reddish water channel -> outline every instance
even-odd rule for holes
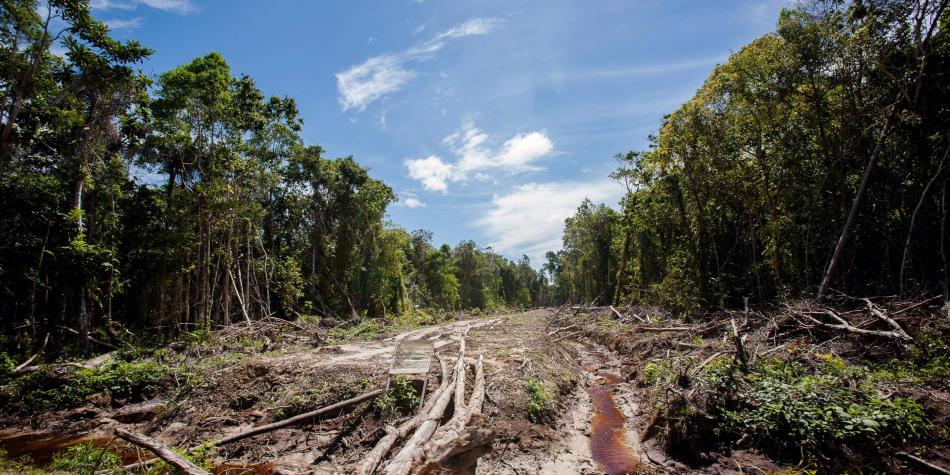
[[[613,396],[616,386],[623,380],[619,375],[599,369],[606,364],[606,358],[600,350],[590,344],[582,343],[585,348],[598,363],[585,368],[590,372],[600,377],[588,386],[587,391],[591,398],[593,407],[590,447],[593,460],[601,466],[606,473],[613,475],[640,473],[640,462],[635,452],[628,442],[626,435],[626,418],[617,406]]]
[[[639,462],[628,442],[625,433],[626,418],[615,404],[613,397],[613,391],[617,383],[621,381],[620,375],[609,374],[602,374],[604,378],[603,382],[593,383],[588,388],[588,392],[592,400],[594,411],[591,424],[591,439],[590,444],[593,460],[598,463],[611,475],[620,474],[637,473]]]

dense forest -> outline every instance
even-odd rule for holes
[[[665,118],[649,149],[619,155],[620,167],[613,176],[628,186],[619,211],[586,201],[566,223],[562,251],[548,253],[546,266],[553,274],[559,300],[608,303],[655,302],[690,313],[708,309],[741,307],[745,297],[760,305],[785,297],[822,297],[838,292],[860,296],[948,292],[948,181],[950,65],[946,2],[881,1],[863,2],[821,1],[782,11],[775,30],[744,47],[715,69],[692,99]]]
[[[152,51],[134,41],[116,41],[83,1],[6,1],[2,13],[4,103],[0,109],[0,206],[7,210],[0,224],[0,308],[5,341],[22,351],[49,335],[56,341],[85,345],[91,333],[118,338],[118,326],[180,328],[218,325],[265,316],[331,315],[351,319],[400,316],[418,311],[533,306],[564,303],[659,303],[688,313],[740,305],[746,297],[760,303],[791,295],[947,292],[948,51],[943,2],[817,2],[782,12],[776,31],[753,41],[716,68],[693,98],[665,118],[649,150],[621,153],[614,177],[628,187],[618,209],[585,201],[565,224],[563,245],[535,270],[527,258],[515,263],[468,240],[454,247],[433,245],[430,231],[406,231],[386,220],[386,209],[398,196],[351,157],[328,159],[319,146],[302,143],[302,121],[292,97],[267,97],[250,77],[235,74],[215,52],[152,78],[135,71]]]
[[[250,77],[233,73],[223,57],[213,52],[153,78],[135,71],[153,52],[136,42],[113,40],[106,25],[91,16],[89,1],[3,1],[0,19],[2,105],[0,109],[0,207],[6,210],[0,222],[0,311],[5,345],[20,353],[49,336],[56,347],[65,344],[85,348],[89,337],[107,340],[123,337],[122,327],[195,330],[273,315],[292,319],[302,315],[330,315],[350,319],[402,316],[420,309],[441,310],[541,306],[547,281],[524,260],[514,263],[468,240],[454,247],[433,245],[430,231],[407,231],[385,220],[387,206],[398,200],[393,190],[350,157],[329,159],[319,146],[303,144],[300,134],[303,124],[293,98],[266,96]],[[53,52],[59,44],[66,48],[64,55]]]

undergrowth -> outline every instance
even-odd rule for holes
[[[806,359],[761,358],[753,364],[748,374],[742,374],[732,357],[722,356],[713,361],[692,381],[684,378],[685,371],[670,360],[645,365],[642,374],[643,381],[650,384],[668,383],[671,388],[681,387],[660,406],[660,418],[665,428],[665,441],[670,452],[688,463],[705,461],[716,446],[753,447],[778,460],[821,467],[825,470],[883,470],[882,455],[912,444],[920,444],[935,438],[935,429],[927,414],[918,402],[891,389],[899,382],[933,372],[932,366],[916,367],[911,359],[897,372],[891,364],[876,369],[852,364],[832,354],[818,354]],[[699,386],[698,396],[688,398],[676,394],[687,392],[685,388]]]
[[[116,360],[102,368],[77,370],[71,374],[57,374],[51,367],[42,367],[35,371],[19,378],[10,381],[0,387],[0,402],[5,413],[23,413],[46,409],[74,407],[86,401],[89,396],[102,393],[112,400],[138,400],[157,389],[159,380],[169,372],[168,366],[151,361],[131,362]]]
[[[413,385],[411,380],[403,376],[399,376],[392,381],[388,391],[383,395],[377,398],[374,403],[374,407],[381,419],[389,419],[398,414],[408,414],[420,403],[419,393]]]
[[[527,416],[529,420],[535,423],[540,423],[551,420],[553,413],[552,397],[541,380],[530,376],[525,382],[525,387],[527,391],[528,397],[526,408]]]
[[[72,473],[120,473],[122,467],[120,459],[116,453],[104,447],[98,447],[90,443],[84,443],[69,447],[66,451],[55,456],[48,467],[49,471]]]

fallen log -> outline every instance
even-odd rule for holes
[[[438,452],[414,468],[411,473],[421,475],[452,473],[473,473],[470,468],[477,462],[478,458],[491,451],[495,436],[488,422],[479,414],[473,417],[473,423],[464,429],[462,433],[448,444],[438,447]]]
[[[875,336],[902,340],[906,341],[904,336],[895,331],[872,330],[856,327],[845,320],[834,312],[826,309],[822,313],[831,317],[840,323],[834,324],[821,321],[813,317],[807,312],[799,312],[799,315],[803,316],[815,324],[823,327],[861,335]]]
[[[301,414],[287,419],[257,427],[244,432],[225,437],[215,442],[215,446],[220,446],[279,429],[303,422],[326,413],[371,399],[384,393],[385,389],[378,389],[363,394],[319,409]]]
[[[413,467],[424,467],[449,469],[453,473],[468,468],[483,452],[479,452],[470,459],[466,457],[460,458],[456,456],[462,452],[468,456],[473,455],[472,451],[467,449],[460,452],[457,449],[469,447],[472,441],[466,440],[466,436],[471,434],[467,428],[472,418],[480,415],[485,396],[485,390],[486,384],[483,363],[483,358],[481,354],[475,365],[475,383],[468,404],[463,412],[457,412],[447,424],[440,428],[413,462]],[[488,437],[488,444],[490,447],[491,437]],[[440,473],[436,471],[427,473]],[[466,462],[466,465],[458,465]]]
[[[907,341],[913,341],[913,339],[896,321],[889,317],[872,303],[869,299],[863,299],[866,303],[871,313],[892,327],[897,334],[903,339]]]
[[[423,446],[429,441],[436,430],[449,402],[455,394],[455,391],[444,391],[438,398],[431,409],[421,422],[411,437],[402,448],[385,467],[381,472],[390,475],[405,475],[411,470],[413,462],[421,452]],[[464,362],[464,353],[464,335],[460,342],[460,351],[459,360]],[[458,380],[458,364],[453,384]]]
[[[437,400],[441,398],[442,394],[448,391],[450,382],[450,374],[444,359],[437,355],[441,366],[442,378],[440,385],[431,395],[429,400],[425,402],[421,410],[417,414],[397,428],[391,427],[387,428],[387,434],[377,442],[376,446],[363,458],[363,462],[355,472],[360,475],[369,475],[375,472],[377,468],[398,440],[406,437],[417,428],[431,410]]]
[[[115,436],[134,444],[143,447],[147,449],[182,473],[189,475],[208,475],[208,472],[195,465],[180,455],[165,447],[154,440],[144,435],[119,428],[114,430]]]
[[[455,373],[454,415],[465,410],[464,396],[466,379],[465,376],[465,337],[468,331],[467,327],[460,333],[459,340],[459,353]]]

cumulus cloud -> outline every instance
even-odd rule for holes
[[[422,159],[410,160],[406,161],[406,165],[408,169],[410,177],[421,182],[424,188],[428,190],[446,192],[447,190],[447,180],[452,176],[453,172],[452,167],[444,162],[438,157],[433,155]]]
[[[565,219],[573,214],[581,202],[586,198],[611,205],[617,202],[625,190],[620,184],[608,179],[587,182],[565,182],[531,183],[519,186],[513,192],[492,198],[492,207],[473,223],[480,228],[484,229],[490,240],[490,245],[496,250],[504,254],[526,254],[537,264],[547,250],[555,251],[561,248],[561,236]]]
[[[533,132],[517,134],[505,142],[501,147],[493,148],[488,144],[489,136],[471,123],[467,123],[458,131],[444,138],[442,143],[449,148],[457,159],[454,163],[448,163],[438,156],[432,155],[423,159],[406,160],[406,164],[410,177],[420,181],[426,190],[447,192],[448,181],[462,181],[473,175],[478,181],[488,181],[491,177],[485,171],[496,169],[511,174],[540,170],[534,163],[553,151],[553,142],[542,132]]]
[[[410,62],[431,55],[442,49],[447,40],[460,38],[468,36],[488,34],[500,23],[501,19],[491,18],[477,18],[455,26],[411,47],[405,51],[375,56],[336,75],[340,105],[344,111],[352,109],[362,111],[371,103],[400,89],[414,77],[415,73],[406,66]],[[417,29],[417,34],[422,31]]]
[[[396,206],[401,206],[409,208],[413,208],[426,207],[426,204],[415,197],[408,197],[398,202]]]

